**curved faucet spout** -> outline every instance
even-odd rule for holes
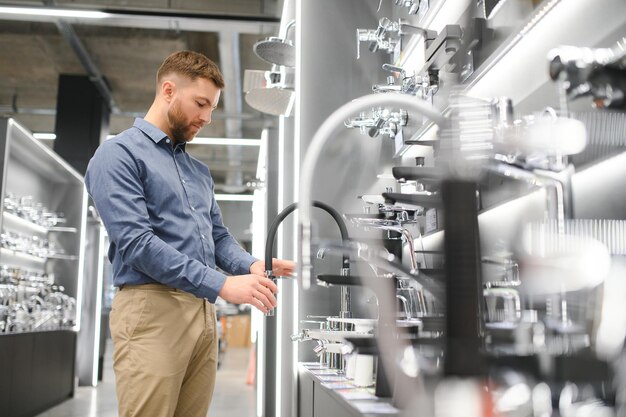
[[[373,93],[356,99],[345,104],[329,116],[316,132],[309,146],[302,164],[300,180],[300,204],[298,228],[299,236],[299,264],[298,277],[304,290],[310,288],[311,283],[312,261],[310,244],[311,240],[311,190],[314,170],[318,160],[326,144],[338,127],[343,125],[344,121],[356,113],[375,107],[379,107],[383,105],[394,106],[423,115],[440,126],[447,119],[430,104],[422,100],[416,100],[415,97],[399,94],[391,94],[381,95]]]
[[[272,223],[268,231],[265,249],[265,256],[266,274],[268,278],[273,277],[272,264],[272,253],[276,234],[279,226],[284,221],[286,217],[298,208],[298,203],[292,203],[279,213]],[[314,201],[313,206],[321,209],[328,213],[335,221],[340,231],[342,241],[347,242],[349,241],[349,237],[347,227],[340,214],[340,213],[330,206],[324,203],[318,201]],[[342,271],[350,268],[350,260],[348,255],[344,255],[342,259]]]

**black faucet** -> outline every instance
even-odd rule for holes
[[[268,231],[265,249],[265,257],[266,277],[276,281],[272,269],[272,255],[275,238],[278,228],[288,215],[292,213],[298,206],[298,203],[292,203],[279,213],[272,223]],[[340,231],[341,237],[343,242],[349,242],[348,231],[346,225],[341,216],[335,209],[324,203],[317,201],[313,201],[313,206],[321,209],[327,212],[335,221]],[[342,307],[341,316],[346,317],[350,317],[350,293],[349,289],[342,287],[341,298]],[[342,258],[342,275],[349,275],[350,262],[349,255],[344,254]]]

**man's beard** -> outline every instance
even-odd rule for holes
[[[168,117],[170,124],[170,130],[172,135],[172,139],[178,143],[191,141],[195,136],[195,134],[189,131],[191,126],[187,123],[186,119],[180,108],[180,104],[177,102],[175,102],[168,111]]]

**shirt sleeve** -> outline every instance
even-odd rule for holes
[[[212,198],[210,212],[213,229],[212,235],[215,246],[215,254],[216,264],[222,269],[234,275],[238,275],[249,274],[251,265],[258,260],[243,249],[224,225],[220,208],[214,198]],[[211,179],[212,188],[215,187]]]
[[[191,293],[200,298],[205,298],[212,302],[216,299],[226,279],[225,275],[180,252],[155,235],[150,223],[141,174],[141,167],[126,146],[118,142],[111,141],[102,143],[89,164],[85,179],[87,188],[106,227],[110,240],[116,247],[116,255],[121,257],[123,263],[168,286]]]

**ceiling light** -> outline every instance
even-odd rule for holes
[[[52,133],[33,133],[33,137],[37,139],[44,140],[52,140],[56,139],[56,134]]]
[[[199,137],[195,137],[189,144],[196,145],[213,145],[236,146],[261,146],[261,140],[257,139],[228,138],[217,138]]]
[[[219,201],[253,201],[254,195],[252,194],[214,194],[216,200]]]
[[[111,17],[111,14],[99,11],[80,10],[53,8],[46,8],[42,7],[38,8],[18,7],[10,7],[0,6],[0,14],[24,15],[39,16],[47,16],[64,18],[84,18],[99,19]]]

